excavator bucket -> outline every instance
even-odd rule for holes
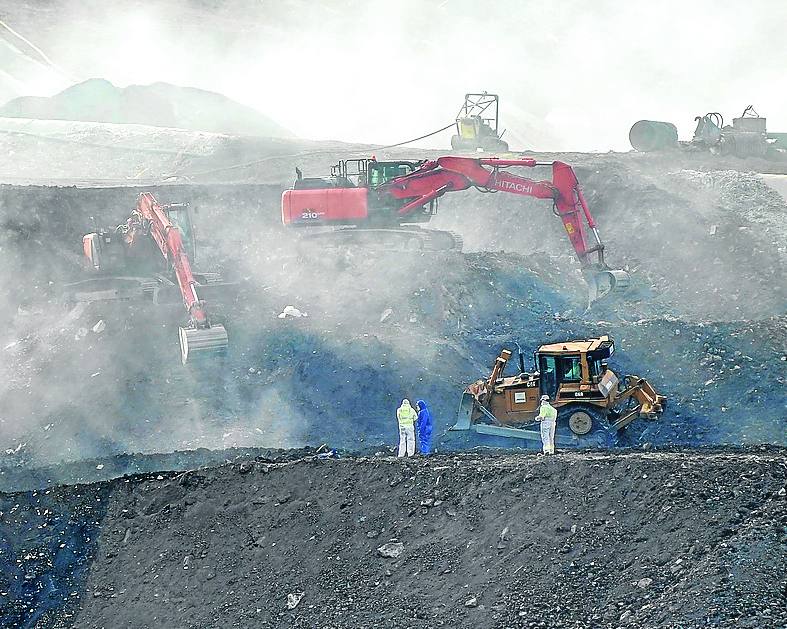
[[[586,282],[588,286],[588,306],[596,301],[604,298],[610,295],[618,295],[623,293],[628,289],[630,282],[630,276],[626,271],[620,270],[605,270],[603,271],[593,270],[584,272]]]
[[[225,351],[228,345],[228,335],[226,330],[223,325],[215,324],[208,328],[180,327],[179,332],[182,364],[186,364],[190,360],[200,355],[212,355]]]

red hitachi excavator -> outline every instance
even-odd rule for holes
[[[152,297],[154,302],[164,302],[167,293],[179,293],[189,318],[189,325],[178,328],[183,365],[195,354],[220,352],[228,346],[228,336],[224,326],[210,321],[205,303],[197,292],[207,287],[223,287],[216,273],[193,274],[187,249],[194,255],[196,250],[191,212],[187,203],[160,205],[151,193],[143,192],[138,197],[136,207],[125,222],[112,229],[101,229],[83,236],[83,249],[87,264],[101,276],[67,286],[74,301],[93,301]],[[123,276],[111,275],[119,270],[123,271]]]
[[[508,159],[447,156],[425,161],[378,161],[374,159],[345,160],[333,167],[329,178],[305,178],[297,168],[294,188],[284,192],[282,198],[282,219],[285,225],[305,227],[345,226],[341,229],[324,232],[320,236],[343,236],[343,240],[356,241],[361,234],[365,243],[379,241],[383,247],[395,240],[409,248],[428,250],[459,248],[461,240],[448,232],[421,229],[415,224],[428,222],[436,212],[438,198],[447,193],[474,187],[483,192],[503,192],[551,200],[554,206],[554,214],[561,220],[582,267],[589,289],[591,302],[613,292],[623,292],[631,281],[627,272],[610,268],[605,261],[603,243],[571,165],[559,161],[541,162],[531,158]],[[547,166],[552,168],[552,181],[536,181],[508,171],[511,167],[532,167]],[[585,223],[592,233],[594,243],[591,247],[587,241]]]

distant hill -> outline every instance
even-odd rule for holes
[[[26,96],[13,99],[0,108],[0,116],[20,118],[142,124],[160,127],[169,127],[218,133],[272,137],[293,137],[292,133],[258,111],[234,101],[220,94],[195,88],[178,86],[166,83],[155,83],[148,85],[133,85],[120,89],[107,80],[94,78],[72,86],[51,97],[38,97]]]

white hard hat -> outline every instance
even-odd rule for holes
[[[402,402],[402,405],[410,405],[409,399],[404,398]]]
[[[540,399],[541,399],[542,402],[547,401],[550,399],[548,395],[542,395]]]

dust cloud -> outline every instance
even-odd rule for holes
[[[170,319],[150,310],[93,306],[80,313],[61,305],[55,287],[80,277],[79,244],[93,214],[104,227],[123,220],[138,190],[31,191],[28,199],[4,190],[2,205],[0,308],[7,322],[2,340],[0,447],[29,462],[89,457],[101,453],[244,445],[297,446],[324,438],[353,446],[388,439],[395,400],[423,391],[444,423],[453,415],[463,379],[481,374],[500,343],[515,339],[532,348],[547,334],[586,334],[589,330],[565,319],[581,277],[559,222],[551,219],[549,204],[469,191],[446,198],[434,225],[463,235],[468,256],[322,251],[278,227],[281,178],[262,197],[259,188],[217,192],[187,186],[158,196],[160,201],[200,204],[204,270],[227,270],[246,286],[246,296],[228,315],[231,348],[228,361],[215,370],[183,370],[177,361],[176,328],[185,319],[179,305]],[[507,137],[515,148],[591,150],[626,147],[628,126],[640,116],[686,122],[681,133],[690,133],[692,115],[712,109],[734,112],[753,101],[776,130],[787,100],[778,82],[762,80],[772,69],[764,62],[744,73],[742,50],[760,40],[762,58],[778,58],[783,39],[769,36],[785,9],[754,2],[742,16],[733,4],[662,5],[646,10],[623,3],[561,3],[558,7],[505,2],[482,7],[469,2],[399,3],[314,3],[289,0],[274,3],[240,2],[218,6],[195,2],[55,3],[46,11],[34,5],[3,7],[8,25],[42,46],[61,73],[18,39],[0,53],[23,58],[31,83],[11,64],[2,85],[39,93],[56,93],[65,81],[100,76],[120,86],[162,81],[214,90],[254,107],[303,138],[387,143],[444,125],[452,119],[465,90],[487,89],[501,93]],[[695,365],[704,351],[748,355],[742,343],[730,347],[706,326],[745,320],[740,337],[762,343],[752,330],[764,318],[784,316],[782,200],[757,179],[664,161],[645,168],[637,155],[571,156],[608,247],[608,262],[632,271],[635,305],[591,315],[629,327],[632,363],[641,363],[660,351],[685,361],[687,377],[677,386],[701,418],[727,403],[726,394],[704,391],[711,377]],[[74,159],[72,145],[46,150],[51,174],[88,161],[105,173],[111,164],[94,146]],[[118,157],[118,172],[133,177],[151,166],[152,156]],[[278,319],[287,304],[308,312],[309,318]],[[169,149],[188,149],[189,137],[162,136]],[[750,359],[764,374],[778,349]],[[648,336],[650,325],[668,328],[669,344]],[[423,146],[447,146],[447,138],[435,137]],[[106,333],[91,331],[98,320],[106,321]],[[213,137],[204,140],[206,154],[214,150]],[[697,24],[714,36],[698,38]],[[265,182],[282,176],[265,170]],[[27,159],[21,143],[17,163]]]
[[[163,81],[216,91],[254,107],[301,137],[391,144],[443,126],[453,119],[465,91],[486,90],[502,94],[502,126],[511,145],[520,149],[594,151],[628,150],[627,133],[633,122],[644,117],[677,123],[682,138],[691,135],[694,115],[720,110],[728,119],[753,102],[775,131],[787,128],[787,91],[780,82],[770,80],[787,54],[781,27],[787,17],[787,5],[761,0],[748,3],[702,1],[649,4],[604,0],[598,2],[524,3],[514,0],[481,4],[464,0],[386,2],[382,0],[314,3],[303,0],[215,2],[174,0],[159,2],[63,2],[47,8],[18,7],[6,0],[3,9],[8,24],[43,48],[62,73],[48,66],[32,51],[40,72],[20,71],[10,77],[17,92],[48,95],[63,88],[64,74],[81,80],[100,76],[120,86]],[[423,147],[445,146],[447,137],[439,136],[422,142]],[[25,46],[6,32],[1,38],[24,50]]]

